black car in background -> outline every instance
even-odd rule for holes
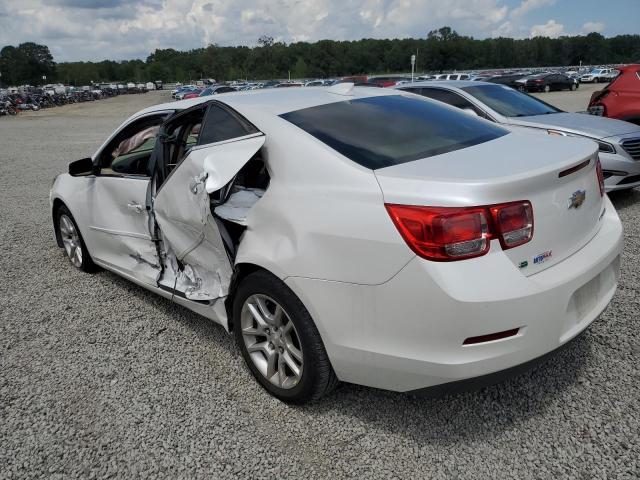
[[[527,79],[525,85],[525,89],[530,92],[548,92],[554,90],[576,90],[578,87],[578,83],[573,79],[563,74],[557,73],[547,73]]]
[[[517,73],[519,74],[498,75],[483,79],[484,81],[508,86],[514,88],[519,89],[519,84],[517,81],[523,78],[529,74],[527,73]]]

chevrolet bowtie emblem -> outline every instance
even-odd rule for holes
[[[573,208],[578,209],[584,202],[586,198],[586,191],[584,190],[578,190],[574,192],[573,193],[569,200],[569,204],[568,208],[570,209]]]

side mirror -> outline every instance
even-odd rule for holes
[[[93,162],[91,158],[85,158],[69,163],[69,175],[74,176],[89,175],[94,173],[94,167]]]
[[[466,113],[473,116],[478,116],[477,112],[474,109],[470,108],[463,108],[462,110]]]

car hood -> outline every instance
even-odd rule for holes
[[[599,139],[633,133],[640,133],[640,127],[628,122],[585,114],[575,113],[566,113],[561,113],[522,117],[514,117],[508,118],[506,123],[510,125],[518,125],[528,127],[547,129],[555,129],[567,132]]]

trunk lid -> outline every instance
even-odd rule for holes
[[[535,137],[524,134],[512,133],[498,139],[476,146],[424,159],[375,170],[386,203],[429,206],[480,206],[528,199],[533,206],[534,234],[530,242],[504,252],[511,262],[526,275],[534,274],[563,260],[584,246],[596,233],[600,225],[604,203],[600,192],[596,170],[597,146],[591,141],[577,138]],[[586,162],[585,166],[560,178],[560,173]],[[492,240],[490,254],[501,249],[498,240]]]

